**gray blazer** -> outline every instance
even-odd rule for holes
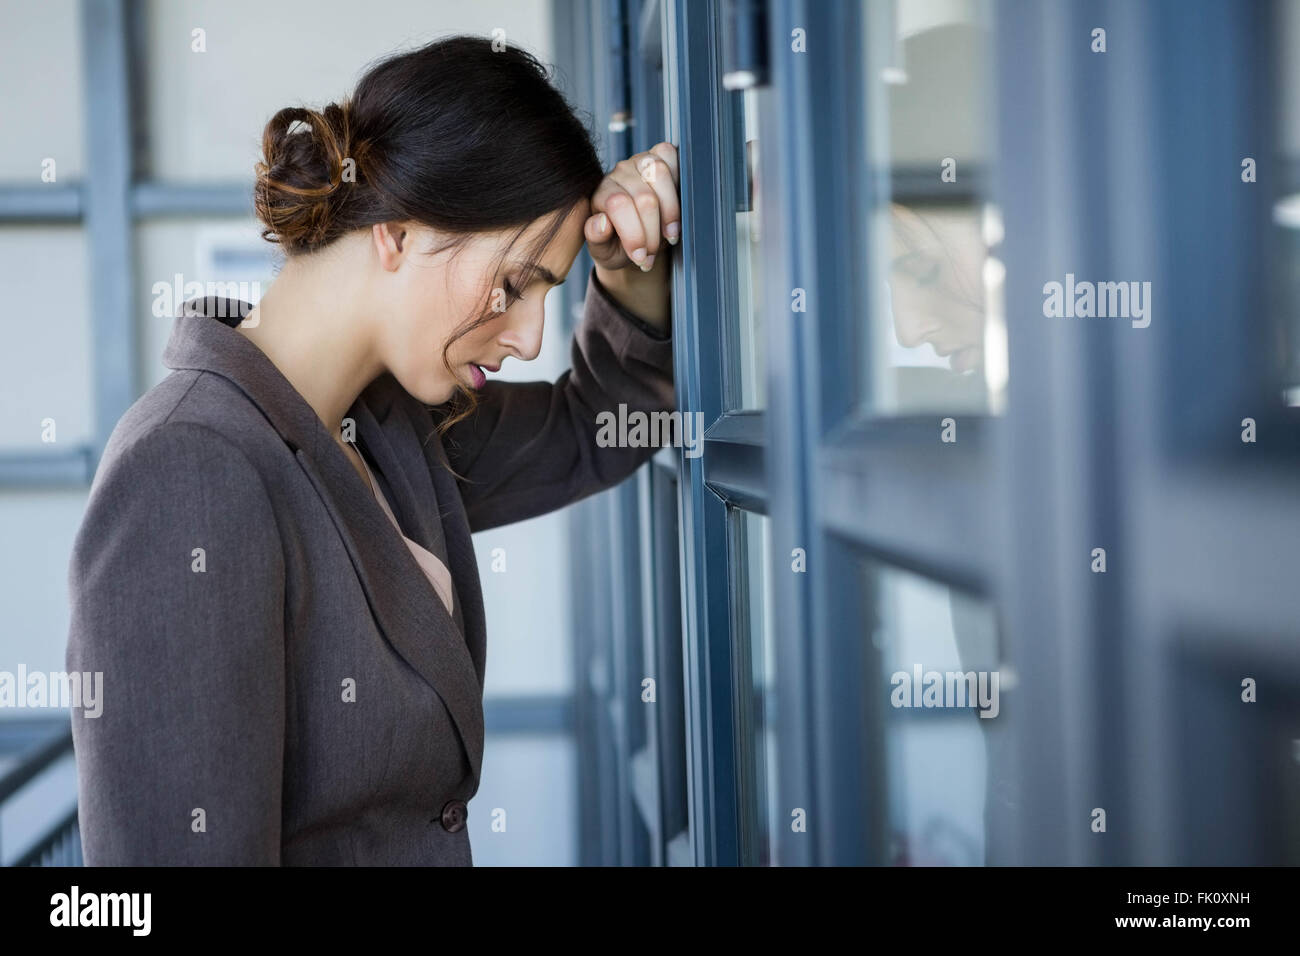
[[[599,411],[673,409],[672,342],[611,301],[591,271],[570,369],[554,383],[490,383],[481,391],[479,411],[438,437],[437,410],[418,402],[387,372],[367,387],[347,414],[405,534],[441,558],[452,573],[455,595],[451,616],[376,500],[313,410],[258,347],[231,328],[240,318],[233,300],[194,299],[175,321],[163,362],[174,371],[132,405],[113,431],[94,479],[69,566],[71,620],[66,659],[69,672],[103,672],[102,714],[72,710],[83,856],[88,865],[210,864],[329,865],[472,865],[465,804],[478,791],[483,746],[484,612],[471,532],[539,515],[618,483],[648,458],[654,448],[598,447],[596,417]]]

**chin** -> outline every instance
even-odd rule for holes
[[[981,367],[983,363],[983,350],[978,348],[965,348],[956,352],[950,360],[950,368],[954,371],[961,373],[971,372]]]
[[[432,406],[441,405],[451,400],[457,393],[456,384],[439,378],[431,382],[427,379],[419,380],[413,385],[399,380],[403,388],[412,396],[423,404]]]
[[[429,397],[421,400],[426,404],[431,405],[442,405],[449,401],[457,395],[458,390],[454,384],[446,384],[429,390]]]

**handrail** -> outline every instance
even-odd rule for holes
[[[0,778],[0,805],[50,765],[73,750],[72,732],[70,724],[66,729],[20,760],[14,768]]]
[[[61,726],[56,722],[22,721],[0,726],[0,749],[22,754],[13,767],[0,777],[0,808],[24,787],[55,763],[74,752],[74,744],[70,722]],[[15,861],[14,866],[47,865],[80,865],[82,861],[78,825],[78,809],[74,802],[73,808],[64,815]],[[32,739],[41,741],[26,752],[24,744]]]
[[[13,867],[22,867],[38,865],[64,866],[75,865],[83,865],[78,824],[78,807],[75,806],[63,817],[35,844],[14,862]]]

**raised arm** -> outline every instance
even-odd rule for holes
[[[603,290],[593,273],[587,289],[583,318],[571,344],[572,367],[553,382],[489,382],[481,391],[476,413],[449,428],[442,439],[451,468],[461,476],[459,485],[472,531],[481,530],[543,514],[608,487],[627,477],[657,449],[650,447],[602,447],[598,442],[601,411],[618,416],[620,403],[628,413],[673,410],[672,340],[623,310]]]
[[[490,382],[483,387],[477,412],[448,429],[443,440],[451,468],[461,476],[460,488],[472,530],[480,530],[542,514],[613,485],[628,476],[657,450],[651,436],[662,438],[665,415],[674,411],[670,301],[670,249],[680,234],[677,151],[668,143],[659,143],[649,151],[619,162],[601,183],[591,201],[591,214],[584,226],[584,237],[594,264],[588,280],[583,317],[572,343],[572,367],[555,382],[510,383]],[[640,420],[657,425],[626,435],[611,426]]]

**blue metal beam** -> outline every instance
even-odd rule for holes
[[[140,373],[132,285],[135,264],[130,192],[133,176],[130,135],[132,106],[128,78],[128,26],[125,0],[82,0],[82,34],[85,84],[86,154],[90,157],[83,186],[84,215],[90,263],[89,300],[92,304],[91,322],[95,405],[95,424],[91,450],[92,473],[110,433],[138,395]]]
[[[729,184],[720,180],[726,165],[719,153],[718,117],[717,4],[666,0],[663,7],[669,139],[678,146],[681,164],[682,237],[674,267],[674,343],[678,410],[702,414],[708,423],[723,415],[724,318],[734,314],[734,253],[728,250],[729,229],[723,218],[732,214],[715,197],[729,195]],[[727,518],[725,505],[706,485],[702,460],[682,458],[681,483],[683,604],[689,761],[690,825],[697,866],[734,865],[740,862],[739,806],[736,789],[737,760],[732,701],[736,699],[736,675],[732,660]],[[717,269],[699,269],[705,262]]]

